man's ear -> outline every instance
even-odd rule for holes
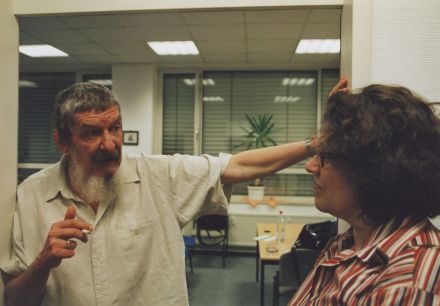
[[[56,145],[63,154],[67,156],[70,154],[70,151],[68,147],[63,140],[63,142],[61,142],[59,134],[57,129],[54,129],[53,134],[54,141]]]

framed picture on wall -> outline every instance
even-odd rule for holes
[[[138,145],[138,131],[123,131],[123,144],[126,145]]]

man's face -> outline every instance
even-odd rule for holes
[[[74,114],[74,126],[70,143],[62,146],[65,155],[69,157],[89,175],[100,176],[112,176],[117,170],[121,162],[122,138],[122,125],[120,113],[117,107],[113,106],[101,112],[91,111]]]

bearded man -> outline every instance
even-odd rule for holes
[[[272,174],[310,156],[310,142],[298,142],[231,155],[222,153],[218,156],[155,156],[143,154],[128,156],[122,154],[122,120],[119,104],[109,89],[93,83],[79,83],[67,88],[58,95],[55,102],[55,123],[54,140],[64,155],[58,163],[29,177],[18,188],[12,241],[13,245],[12,258],[1,266],[5,283],[5,299],[8,305],[56,305],[60,306],[121,305],[188,305],[181,229],[196,216],[209,213],[226,214],[228,203],[222,186]]]

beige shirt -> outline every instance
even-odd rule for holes
[[[227,214],[227,201],[220,180],[231,156],[225,153],[217,157],[205,155],[197,157],[176,154],[172,156],[154,156],[146,155],[124,156],[120,167],[115,176],[119,192],[117,199],[111,203],[101,203],[95,215],[91,207],[83,203],[71,192],[66,183],[62,161],[31,176],[20,185],[17,194],[18,200],[14,218],[12,259],[1,266],[2,270],[11,275],[17,275],[25,271],[42,249],[51,225],[62,220],[68,205],[75,204],[77,208],[77,218],[94,225],[94,230],[87,243],[78,242],[75,256],[70,259],[64,259],[60,266],[51,271],[42,305],[72,306],[147,305],[188,305],[182,235],[181,228],[199,214],[215,213]]]

